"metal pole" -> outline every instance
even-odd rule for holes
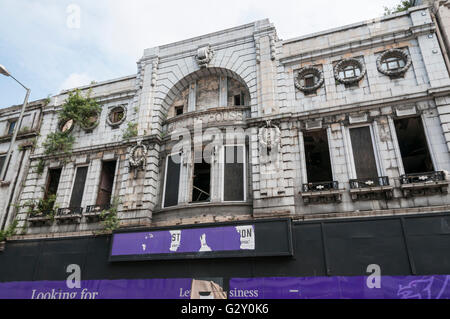
[[[23,118],[24,113],[27,106],[31,90],[25,87],[25,86],[12,76],[10,75],[11,77],[23,87],[27,90],[26,96],[24,102],[22,106],[21,112],[16,127],[15,125],[14,131],[6,157],[0,174],[0,180],[4,181],[6,177],[6,170],[8,165],[10,161],[11,156],[18,133],[20,129]]]

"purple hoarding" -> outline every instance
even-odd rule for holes
[[[436,276],[415,276],[395,277],[385,276],[380,279],[380,288],[369,288],[368,277],[295,277],[254,278],[234,278],[230,280],[228,299],[450,299],[450,276],[438,275]],[[65,281],[55,282],[18,282],[0,283],[0,299],[189,299],[193,279],[144,279],[140,280],[98,280],[82,281],[80,288],[69,289]]]
[[[246,250],[255,250],[255,232],[253,224],[244,226],[238,226],[173,230],[147,232],[121,233],[114,234],[111,250],[111,256],[149,255],[206,252],[235,251]]]

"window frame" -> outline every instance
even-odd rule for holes
[[[164,175],[163,192],[162,190],[161,208],[163,209],[176,207],[180,205],[180,193],[182,176],[181,172],[183,164],[184,164],[184,157],[182,152],[175,152],[167,155],[166,154],[165,162]],[[168,163],[168,158],[175,155],[179,155],[181,160],[179,166],[180,164],[180,174],[178,183],[178,198],[177,205],[173,206],[166,207],[165,204],[166,196],[167,176],[169,161]]]
[[[72,201],[73,191],[73,187],[74,189],[77,173],[79,168],[81,168],[86,167],[87,169],[85,183],[83,190],[82,198],[81,199],[80,208],[84,208],[83,203],[86,199],[85,195],[86,192],[88,179],[90,171],[90,164],[83,164],[74,167],[74,172],[72,178],[71,187],[68,200],[68,206],[70,206],[70,202]],[[67,207],[70,208],[75,208],[73,207]]]

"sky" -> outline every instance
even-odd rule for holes
[[[5,66],[14,77],[31,89],[31,101],[57,94],[62,90],[129,75],[136,74],[136,62],[142,57],[144,49],[174,42],[267,18],[275,25],[279,37],[283,40],[375,18],[383,15],[385,6],[394,7],[400,0],[225,0],[191,1],[183,0],[38,0],[0,0],[0,64]],[[12,78],[0,76],[0,108],[23,103],[25,92]]]

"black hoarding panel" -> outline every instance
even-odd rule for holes
[[[329,272],[328,275],[347,275],[352,276],[367,275],[367,267],[372,264],[380,265],[382,274],[398,275],[407,274],[411,272],[400,219],[382,219],[378,220],[372,220],[324,223],[324,234]]]
[[[422,217],[419,218],[415,217],[405,218],[405,229],[408,245],[415,270],[419,274],[427,274],[431,275],[450,274],[450,216],[442,216],[434,218]]]

